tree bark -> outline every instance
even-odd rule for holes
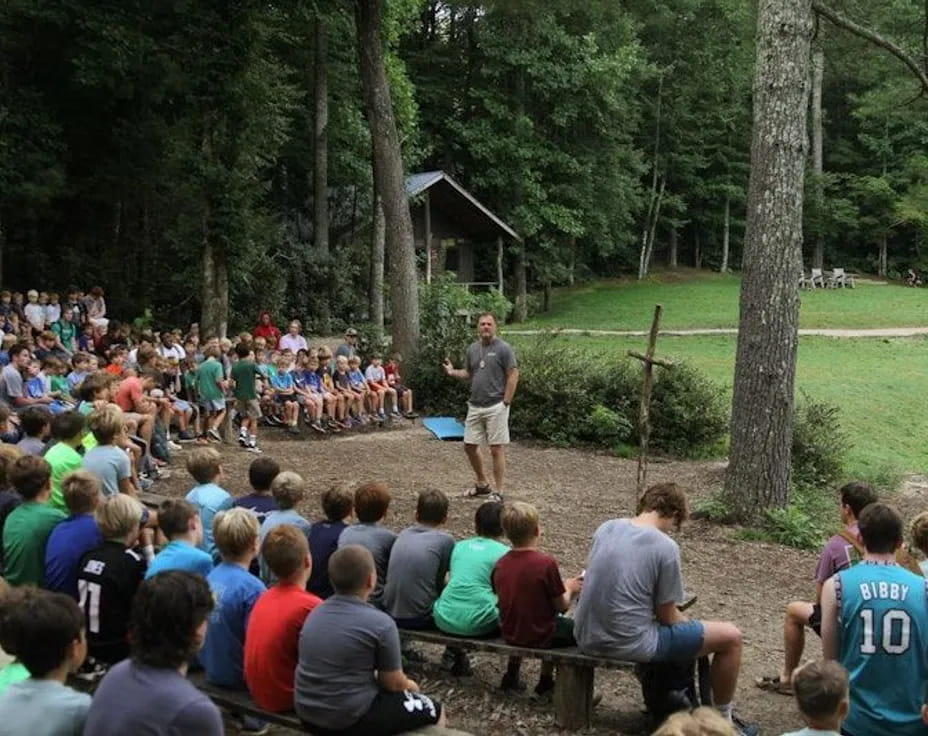
[[[819,222],[815,240],[812,266],[819,269],[823,269],[824,253],[824,238],[821,229],[821,222],[824,206],[823,165],[823,127],[822,100],[824,65],[825,61],[823,39],[824,28],[820,25],[813,44],[812,67],[812,124],[813,172],[815,177],[814,188],[815,205]]]
[[[702,253],[700,233],[697,227],[694,233],[694,265],[696,269],[702,269]]]
[[[385,224],[385,249],[388,255],[389,267],[393,349],[409,357],[416,355],[419,339],[419,315],[418,282],[412,221],[405,186],[402,152],[393,111],[391,94],[386,72],[381,34],[382,0],[354,0],[360,71],[366,114],[372,137],[377,185],[381,198]]]
[[[887,277],[888,267],[888,238],[884,235],[880,241],[879,247],[878,270],[878,276],[883,277]]]
[[[328,110],[327,53],[327,33],[324,20],[320,17],[316,20],[315,33],[314,76],[314,157],[313,184],[314,220],[313,230],[315,250],[321,254],[327,254],[329,249],[328,178],[328,155],[327,144]]]
[[[228,263],[224,247],[212,237],[209,225],[209,209],[207,208],[203,216],[203,278],[202,309],[200,329],[203,337],[217,337],[222,338],[227,336],[229,300]]]
[[[794,403],[794,389],[799,310],[798,279],[801,271],[803,184],[807,139],[810,43],[812,24],[811,0],[760,0],[758,12],[757,57],[754,85],[754,118],[737,351],[732,407],[730,460],[725,480],[725,497],[737,520],[752,523],[762,518],[765,509],[784,506],[788,502]]]
[[[378,197],[375,193],[374,202],[374,212],[371,243],[371,264],[369,302],[369,311],[371,322],[381,329],[384,327],[384,270],[385,248],[385,223],[383,211]]]
[[[515,266],[516,290],[513,312],[513,321],[517,323],[523,322],[527,319],[528,313],[527,278],[527,267],[524,241],[518,249]]]
[[[730,195],[726,195],[724,209],[722,243],[722,252],[720,270],[723,274],[729,272],[730,238]]]
[[[668,266],[675,269],[678,265],[678,234],[676,228],[672,227],[670,234]]]

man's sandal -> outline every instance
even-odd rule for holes
[[[503,499],[500,493],[492,491],[492,490],[489,484],[484,486],[476,485],[465,493],[465,498],[474,499],[482,499],[488,501],[502,502]]]
[[[778,675],[776,676],[765,676],[755,679],[755,686],[765,691],[789,696],[793,696],[793,690],[791,684],[783,683]]]

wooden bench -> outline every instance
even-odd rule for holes
[[[157,510],[163,502],[170,497],[159,494],[146,491],[141,491],[138,496],[138,500],[144,505],[152,509]]]
[[[203,672],[197,672],[188,674],[188,679],[202,692],[206,695],[218,706],[231,712],[248,715],[273,724],[285,727],[294,731],[304,733],[311,733],[303,724],[294,712],[280,713],[274,713],[263,710],[255,703],[246,691],[229,690],[212,686],[206,682]],[[431,726],[409,732],[423,736],[470,736],[470,734],[453,729]]]
[[[418,631],[400,630],[401,637],[407,640],[460,648],[466,650],[487,652],[503,656],[535,659],[554,663],[557,669],[555,681],[554,704],[556,724],[567,731],[588,728],[592,720],[594,675],[595,669],[634,671],[634,663],[582,654],[576,647],[549,649],[531,649],[512,646],[497,638],[474,639],[452,636],[436,631]]]

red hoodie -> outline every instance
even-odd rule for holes
[[[281,332],[274,324],[270,312],[265,310],[260,313],[258,324],[254,329],[252,333],[254,337],[261,337],[266,340],[268,349],[277,349],[278,341],[281,336]],[[268,315],[268,322],[266,325],[262,321],[264,315]]]

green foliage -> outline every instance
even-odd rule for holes
[[[811,515],[798,505],[790,505],[782,509],[770,509],[766,511],[767,526],[766,530],[770,539],[778,543],[802,549],[819,549],[827,535],[824,529]]]
[[[654,446],[676,456],[685,457],[713,451],[728,429],[728,408],[724,401],[722,391],[703,374],[686,364],[677,364],[670,370],[660,370],[653,390],[650,411],[652,430],[650,441]]]
[[[792,446],[792,483],[799,488],[830,488],[843,477],[845,457],[850,443],[841,425],[841,412],[839,407],[824,401],[817,401],[803,391],[795,413]]]

